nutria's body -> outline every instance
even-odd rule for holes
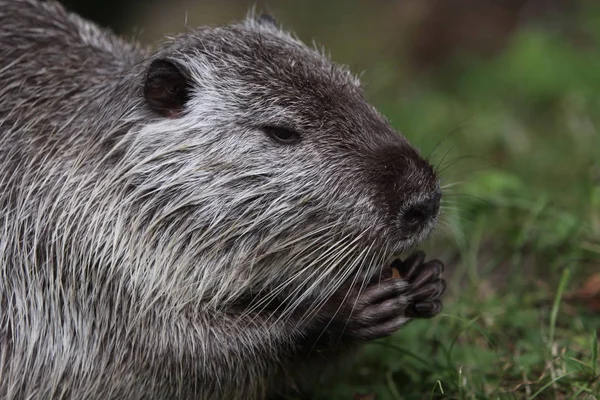
[[[364,99],[356,78],[281,30],[269,19],[251,19],[230,27],[197,29],[172,40],[153,53],[125,42],[62,9],[58,4],[21,0],[0,0],[0,399],[259,399],[275,391],[275,384],[294,380],[300,365],[310,364],[319,352],[392,334],[411,317],[431,316],[439,312],[443,281],[439,278],[440,264],[417,258],[405,266],[404,279],[378,281],[384,264],[422,240],[434,225],[439,207],[440,187],[433,169]]]

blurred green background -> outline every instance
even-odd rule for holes
[[[430,321],[415,321],[394,336],[370,345],[334,380],[315,382],[312,394],[300,398],[323,399],[535,398],[544,399],[600,399],[600,368],[597,337],[600,326],[600,232],[600,2],[565,0],[392,0],[322,1],[160,0],[64,1],[70,8],[126,36],[151,45],[166,34],[180,32],[187,26],[225,23],[242,18],[252,5],[269,12],[306,42],[316,41],[330,50],[333,59],[362,74],[369,98],[437,166],[446,187],[440,229],[426,245],[431,257],[439,257],[448,264],[449,289],[443,314]]]

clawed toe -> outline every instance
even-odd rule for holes
[[[441,312],[443,307],[439,300],[435,300],[433,301],[427,301],[423,302],[413,303],[407,307],[406,311],[407,317],[418,318],[431,318],[435,316]]]
[[[410,294],[412,298],[413,302],[419,302],[431,300],[439,299],[444,292],[446,288],[446,282],[442,278],[425,285],[413,289]]]
[[[444,266],[440,261],[435,260],[424,262],[425,256],[423,252],[417,252],[403,262],[397,262],[394,266],[410,285],[410,290],[409,294],[411,301],[406,310],[406,316],[414,318],[430,318],[440,313],[442,309],[442,304],[440,299],[446,288],[446,283],[442,276]]]

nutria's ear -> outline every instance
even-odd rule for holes
[[[170,118],[177,118],[182,112],[186,104],[190,97],[191,86],[190,81],[180,68],[172,62],[164,59],[156,59],[150,64],[146,73],[144,88],[144,97],[149,107],[154,111],[163,116]]]
[[[264,13],[260,15],[257,19],[258,24],[261,25],[266,26],[270,26],[278,28],[278,23],[274,17],[269,14]]]

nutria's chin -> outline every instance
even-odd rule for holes
[[[358,78],[280,28],[272,18],[251,18],[229,26],[189,30],[152,51],[124,41],[71,13],[53,1],[0,0],[0,313],[0,399],[259,399],[297,382],[306,365],[315,371],[326,365],[319,357],[337,358],[336,346],[345,347],[392,334],[412,317],[431,317],[440,311],[441,265],[416,256],[405,262],[407,272],[402,279],[374,282],[391,256],[415,246],[434,228],[441,194],[435,170],[365,99]]]

